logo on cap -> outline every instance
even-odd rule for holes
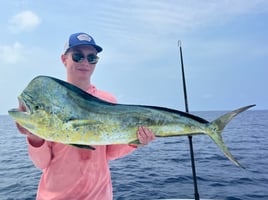
[[[86,41],[90,42],[92,40],[91,37],[90,37],[86,34],[81,34],[77,36],[77,39],[81,41]]]

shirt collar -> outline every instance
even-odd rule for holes
[[[94,85],[90,84],[90,86],[88,90],[87,91],[88,93],[94,95],[96,92],[96,87]]]

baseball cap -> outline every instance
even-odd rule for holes
[[[70,36],[68,40],[65,44],[64,49],[64,53],[66,53],[70,48],[82,45],[89,45],[94,47],[98,53],[102,51],[102,47],[98,46],[95,42],[93,38],[89,35],[87,33],[79,32],[80,33],[75,33],[71,35]]]

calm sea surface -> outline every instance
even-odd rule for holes
[[[193,137],[193,141],[195,153],[196,167],[198,179],[198,187],[200,198],[220,199],[231,200],[268,200],[268,111],[258,111],[252,110],[243,113],[230,122],[223,132],[223,137],[230,150],[233,154],[247,169],[241,169],[230,162],[216,146],[210,138],[204,135]],[[194,198],[194,191],[189,151],[188,137],[172,137],[170,138],[157,138],[154,142],[147,146],[139,149],[124,158],[110,162],[112,176],[114,195],[114,199],[122,199],[138,200],[172,198]],[[12,120],[7,116],[0,116],[0,200],[30,200],[35,198],[38,183],[41,172],[34,167],[28,157],[25,137],[18,133]],[[206,119],[211,120],[222,114],[224,112],[201,112],[194,113]]]

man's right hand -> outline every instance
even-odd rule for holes
[[[18,129],[21,134],[23,134],[27,135],[29,141],[31,145],[35,147],[39,147],[43,144],[45,140],[33,134],[29,131],[20,125],[16,122],[17,129]],[[19,110],[24,111],[26,111],[26,109],[24,105],[20,103],[19,104]]]

